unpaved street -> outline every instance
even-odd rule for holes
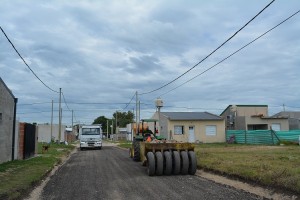
[[[129,157],[127,151],[111,146],[105,146],[100,150],[88,150],[75,152],[71,157],[51,178],[44,188],[38,199],[90,199],[147,199],[145,200],[169,199],[257,199],[257,197],[245,192],[237,190],[228,186],[220,185],[197,176],[161,176],[149,177],[146,173],[146,167],[142,167],[140,163],[134,162]]]

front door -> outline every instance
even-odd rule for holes
[[[190,143],[194,143],[195,141],[195,137],[194,126],[189,126],[189,137],[188,138]]]

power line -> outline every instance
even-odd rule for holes
[[[100,104],[106,105],[121,104],[125,104],[125,105],[129,103],[127,103],[123,102],[125,103],[119,102],[109,102],[111,103],[103,102],[69,102],[69,104],[73,104],[86,105],[96,105],[98,104],[102,105]]]
[[[23,57],[22,57],[18,51],[15,47],[14,45],[8,37],[0,25],[0,28],[4,35],[8,41],[12,46],[13,48],[22,60],[24,63],[28,68],[41,83],[50,90],[54,92],[59,93],[59,92],[54,90],[44,83],[37,75],[30,67],[26,62]]]
[[[71,111],[71,110],[68,105],[65,98],[63,91],[62,93],[63,99],[66,106],[69,111]]]
[[[139,94],[142,95],[143,95],[151,93],[159,90],[169,85],[177,80],[189,72],[196,67],[205,60],[209,57],[219,49],[223,46],[234,37],[243,29],[258,16],[267,8],[276,0],[273,0],[266,6],[257,14],[251,19],[242,27],[237,31],[230,37],[224,42],[209,54],[199,62],[192,67],[188,70],[176,78],[169,82],[156,89],[152,90],[148,92],[142,93]]]
[[[48,104],[52,102],[36,102],[34,103],[30,103],[18,104],[18,106],[20,106],[23,105],[21,106],[27,105],[31,105],[44,104]]]
[[[272,28],[262,34],[253,40],[242,47],[231,54],[220,61],[214,65],[210,67],[202,72],[198,74],[192,78],[188,80],[176,87],[160,95],[161,96],[163,96],[169,93],[170,92],[175,90],[189,82],[210,70],[226,60],[240,51],[256,41],[265,35],[279,26],[294,16],[300,12],[300,10],[299,10],[293,14]]]
[[[129,103],[126,104],[125,108],[122,109],[125,110],[130,104],[136,95],[136,93],[134,93],[134,94],[129,102]]]

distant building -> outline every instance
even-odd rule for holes
[[[0,163],[6,162],[7,161],[14,160],[15,150],[15,128],[16,122],[15,113],[17,100],[14,96],[10,89],[9,89],[1,78],[0,79],[0,153]]]
[[[155,119],[160,119],[160,124],[158,130],[161,136],[163,136],[168,139],[173,139],[177,141],[188,142],[194,143],[195,142],[210,143],[221,142],[225,142],[225,123],[223,118],[219,116],[206,112],[161,112],[158,118],[158,112],[156,112],[152,118]]]
[[[225,122],[226,130],[268,130],[271,128],[276,131],[289,130],[288,118],[284,117],[278,118],[279,117],[268,116],[268,105],[230,105],[219,115],[225,118]]]
[[[289,130],[300,130],[300,112],[298,111],[283,111],[281,112],[280,112],[272,116],[272,117],[277,118],[288,118],[289,128]]]

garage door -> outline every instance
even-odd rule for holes
[[[280,123],[272,123],[272,127],[271,125],[272,129],[272,130],[276,131],[280,131],[281,130],[281,126]]]

